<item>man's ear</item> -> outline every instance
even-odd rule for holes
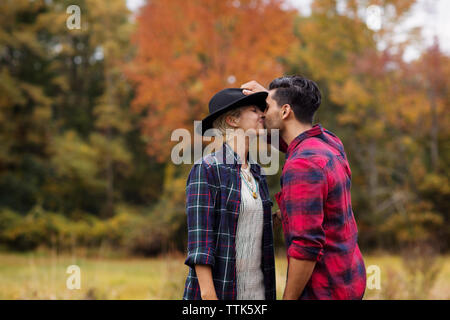
[[[288,104],[284,104],[281,108],[281,118],[284,120],[288,118],[293,111],[290,105]]]

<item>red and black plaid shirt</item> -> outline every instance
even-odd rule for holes
[[[350,190],[351,182],[351,173],[342,142],[332,133],[324,129],[320,125],[316,125],[311,129],[306,131],[295,138],[286,149],[286,144],[279,149],[286,152],[286,159],[281,178],[281,191],[275,195],[280,208],[288,256],[296,259],[317,261],[312,275],[299,299],[362,299],[366,285],[366,272],[362,256],[357,243],[357,227],[352,210]]]

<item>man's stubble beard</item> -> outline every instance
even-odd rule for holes
[[[263,126],[264,124],[264,129],[268,130],[275,129],[279,129],[281,134],[282,129],[282,125],[281,121],[278,125],[275,126],[270,124],[274,124],[269,120],[268,121],[266,117],[264,120]],[[269,125],[266,124],[270,123],[269,124]]]

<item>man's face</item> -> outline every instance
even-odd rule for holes
[[[272,89],[274,90],[270,90],[267,99],[266,98],[267,105],[266,109],[264,113],[265,116],[264,123],[265,128],[269,130],[272,129],[278,129],[282,130],[283,128],[283,121],[281,117],[281,109],[273,98],[274,92],[275,94],[276,89]]]

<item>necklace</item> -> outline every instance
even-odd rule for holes
[[[254,199],[257,199],[258,195],[257,196],[258,189],[258,185],[255,179],[255,191],[249,184],[249,183],[253,185],[252,181],[251,183],[251,179],[248,175],[248,173],[242,170],[241,171],[241,175],[244,181],[244,182],[247,186],[251,192]]]

